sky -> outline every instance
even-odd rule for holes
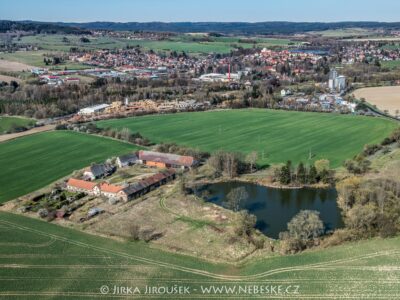
[[[203,21],[215,21],[219,22],[232,21],[254,22],[269,21],[304,21],[308,22],[319,21],[325,22],[346,21],[374,21],[395,22],[400,21],[400,0],[0,0],[0,19],[13,20],[20,20],[80,22],[103,21],[126,22],[143,22],[156,21],[169,22],[190,21],[194,22]]]

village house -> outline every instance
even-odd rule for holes
[[[162,153],[150,151],[141,150],[139,153],[139,159],[144,164],[151,167],[164,168],[175,168],[188,169],[194,166],[196,162],[194,158],[190,156],[182,156],[174,154],[166,153]]]
[[[117,157],[116,162],[119,168],[124,168],[122,167],[130,166],[136,163],[138,163],[138,157],[136,154],[132,153],[133,154],[129,154]]]
[[[122,186],[114,185],[104,182],[95,186],[93,190],[95,195],[100,195],[104,196],[108,198],[118,198],[118,194],[124,187]]]
[[[85,169],[84,174],[83,174],[85,178],[89,180],[93,180],[106,177],[110,175],[115,172],[115,167],[110,165],[104,164],[93,164],[93,165]]]
[[[97,184],[92,182],[84,181],[86,180],[81,180],[73,178],[70,178],[68,181],[66,186],[68,191],[75,192],[82,192],[93,195],[94,194],[95,194],[94,188],[95,188]]]

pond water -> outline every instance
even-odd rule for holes
[[[287,230],[287,224],[300,210],[315,210],[320,212],[320,216],[325,225],[327,230],[335,229],[343,226],[340,210],[337,205],[336,199],[338,194],[334,188],[324,189],[314,189],[310,188],[294,189],[278,189],[261,186],[250,183],[232,182],[224,182],[203,186],[197,190],[196,194],[208,201],[227,208],[227,196],[232,189],[240,187],[244,187],[249,197],[240,203],[240,209],[244,209],[257,217],[257,221],[256,228],[268,236],[275,239],[279,238],[279,233]]]

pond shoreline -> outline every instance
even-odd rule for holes
[[[288,190],[298,190],[306,188],[319,189],[323,189],[334,188],[336,185],[319,183],[317,184],[312,184],[294,185],[296,186],[278,184],[262,181],[264,180],[253,180],[246,178],[241,177],[231,178],[227,178],[223,177],[212,180],[201,180],[194,182],[194,186],[208,185],[212,184],[223,183],[235,182],[244,183],[249,183],[264,187],[277,189]]]
[[[286,230],[288,222],[297,214],[303,210],[313,210],[317,211],[321,214],[321,218],[328,230],[333,230],[342,227],[342,217],[337,202],[337,192],[335,188],[330,185],[311,185],[283,187],[263,184],[249,180],[239,180],[224,178],[220,178],[217,180],[205,180],[196,182],[196,186],[192,186],[194,194],[204,200],[229,209],[232,204],[235,211],[244,210],[257,217],[255,228],[271,239],[278,239],[280,233]],[[241,200],[231,200],[238,196]],[[230,193],[235,190],[234,194]]]

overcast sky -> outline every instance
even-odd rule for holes
[[[400,0],[254,0],[110,0],[0,0],[0,19],[15,20],[56,21],[82,22],[99,21],[131,22],[162,21],[166,22],[185,21],[245,21],[249,22],[272,21],[322,21],[326,22],[341,21],[382,21],[391,22],[400,21]]]

